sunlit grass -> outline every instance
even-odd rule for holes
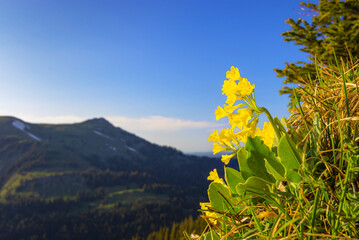
[[[302,163],[297,171],[303,180],[298,184],[284,181],[275,183],[276,189],[257,191],[252,197],[238,200],[238,196],[228,196],[222,195],[229,211],[219,211],[214,208],[208,208],[208,211],[218,214],[215,222],[212,215],[208,214],[201,216],[207,221],[208,225],[201,239],[224,239],[228,240],[241,239],[359,239],[359,150],[358,146],[359,98],[359,63],[338,61],[336,65],[326,66],[317,62],[317,79],[309,79],[309,84],[301,86],[295,90],[297,105],[292,110],[292,114],[285,124],[292,138],[302,150]]]

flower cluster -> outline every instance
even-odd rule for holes
[[[221,177],[220,179],[217,171],[217,169],[213,169],[213,171],[211,171],[207,179],[208,180],[215,181],[213,182],[223,183],[223,179]]]
[[[201,209],[211,222],[215,225],[217,224],[217,216],[215,212],[211,212],[209,208],[211,208],[211,203],[209,202],[200,202],[200,205]]]
[[[227,117],[232,128],[224,128],[220,133],[216,130],[209,136],[208,140],[213,142],[213,155],[223,151],[229,151],[233,153],[229,154],[223,154],[221,159],[225,164],[229,163],[230,159],[234,157],[240,147],[240,143],[246,143],[248,136],[253,137],[257,136],[264,141],[265,144],[270,148],[272,147],[274,140],[274,130],[272,126],[269,122],[265,122],[262,130],[257,127],[258,117],[264,110],[256,105],[254,91],[255,85],[250,83],[246,78],[241,77],[238,69],[232,66],[230,71],[226,73],[227,80],[224,81],[222,92],[227,98],[226,103],[223,107],[219,106],[215,109],[216,120]],[[238,103],[238,101],[243,101],[242,103]]]
[[[200,202],[201,209],[205,214],[207,216],[209,220],[215,224],[217,224],[217,219],[216,221],[217,216],[215,212],[213,212],[208,208],[211,208],[211,203],[209,202]],[[218,169],[213,169],[210,173],[207,179],[208,180],[219,183],[224,184],[224,180],[223,179],[219,177],[217,170]]]

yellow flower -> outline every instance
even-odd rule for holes
[[[222,90],[222,94],[225,94],[227,97],[227,101],[229,105],[233,105],[236,100],[240,100],[247,95],[250,95],[255,87],[255,85],[250,83],[247,78],[239,78],[241,79],[237,84],[235,79],[233,78],[228,79],[230,80],[225,80],[223,84]]]
[[[235,95],[238,91],[238,87],[237,83],[233,80],[224,80],[224,83],[222,89],[222,94],[226,95],[227,97],[233,95]]]
[[[217,169],[213,169],[209,174],[208,178],[206,179],[209,180],[220,183],[224,182],[223,181],[223,179],[221,178],[219,178],[218,174]]]
[[[227,149],[224,147],[220,145],[216,142],[214,142],[213,145],[213,155],[214,155],[222,151],[226,151]]]
[[[216,130],[211,134],[210,135],[208,139],[208,141],[220,141],[220,138],[217,130]]]
[[[229,124],[232,125],[233,129],[235,127],[242,128],[247,125],[249,121],[252,117],[252,114],[250,110],[246,109],[239,109],[238,112],[238,114],[229,114]]]
[[[257,218],[264,219],[276,218],[279,216],[273,211],[264,211],[260,212],[257,216]]]
[[[255,135],[259,137],[265,144],[266,145],[270,148],[272,147],[274,141],[275,135],[274,130],[272,126],[269,122],[264,122],[263,129],[264,130],[260,130],[260,128],[257,128]]]
[[[241,104],[233,106],[233,104],[231,105],[224,105],[224,111],[228,113],[232,113],[236,110],[241,107],[243,107],[244,104]]]
[[[239,91],[241,96],[243,96],[250,95],[255,87],[255,85],[250,83],[246,78],[243,78],[238,84]]]
[[[217,223],[217,219],[216,221],[217,216],[216,213],[208,211],[208,208],[212,206],[211,205],[210,202],[200,202],[201,210],[204,210],[205,215],[209,218],[208,219],[216,225]]]
[[[227,95],[227,98],[226,103],[230,106],[234,105],[234,103],[238,100],[242,100],[241,98],[234,94],[230,94],[232,95]]]
[[[226,78],[230,80],[239,80],[241,79],[238,68],[236,68],[233,66],[232,66],[230,71],[227,71],[226,74]]]
[[[217,216],[215,212],[212,212],[206,211],[205,215],[206,215],[211,222],[213,222],[214,225],[218,224],[217,223]]]
[[[254,137],[255,135],[255,129],[258,122],[258,121],[259,120],[255,119],[246,126],[240,132],[236,133],[236,137],[238,140],[239,141],[243,143],[246,143],[247,139],[249,136]]]
[[[222,118],[228,116],[228,113],[221,107],[219,105],[215,111],[216,119],[217,121]]]
[[[226,103],[230,106],[231,106],[238,100],[242,100],[242,96],[245,96],[241,94],[242,92],[246,93],[248,92],[245,88],[243,92],[241,89],[242,85],[237,84],[235,81],[231,80],[225,80],[222,89],[222,94],[226,95],[227,97]]]
[[[209,136],[208,141],[214,141],[213,146],[213,154],[216,154],[222,151],[226,151],[227,149],[227,147],[229,147],[233,148],[233,143],[231,142],[236,142],[236,135],[233,131],[232,129],[225,128],[224,130],[223,128],[220,134],[219,135],[217,130],[216,130]]]
[[[200,206],[202,210],[208,210],[209,206],[210,208],[211,206],[210,202],[200,202]]]
[[[228,155],[222,155],[221,161],[226,165],[230,162],[230,160],[237,154],[235,153]]]
[[[233,146],[232,142],[236,140],[236,136],[232,129],[225,128],[224,130],[223,128],[219,136],[220,138],[220,142],[228,146],[234,147]]]

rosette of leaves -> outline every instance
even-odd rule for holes
[[[219,221],[224,225],[230,218],[235,222],[242,223],[246,221],[244,212],[252,212],[251,204],[262,204],[264,201],[273,202],[279,210],[280,206],[272,196],[278,192],[278,186],[283,183],[296,185],[300,183],[302,178],[298,172],[301,164],[301,154],[294,144],[285,133],[279,140],[278,147],[272,150],[261,140],[257,137],[248,137],[247,141],[244,147],[238,151],[237,157],[239,165],[240,171],[233,168],[225,167],[225,177],[226,183],[214,182],[211,183],[208,190],[208,195],[211,205],[212,211],[216,212],[220,217]],[[216,233],[209,232],[201,239],[217,239],[214,237],[208,237]],[[223,229],[217,228],[218,231],[230,232],[232,229]],[[237,234],[228,234],[234,236]]]

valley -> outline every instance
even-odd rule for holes
[[[189,216],[198,216],[199,201],[206,201],[206,178],[209,171],[220,165],[220,160],[213,158],[187,155],[173,148],[156,145],[113,125],[103,118],[93,119],[81,123],[56,125],[52,124],[32,124],[13,117],[0,117],[0,204],[1,212],[0,228],[5,230],[0,233],[0,239],[48,239],[49,234],[57,233],[50,239],[66,239],[66,233],[76,237],[70,239],[107,239],[111,236],[121,239],[131,239],[136,232],[137,237],[144,237],[151,232],[158,230],[162,226],[169,226],[176,221],[180,221]]]

